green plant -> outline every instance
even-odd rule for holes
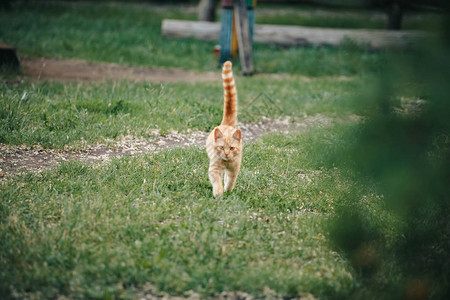
[[[345,166],[356,187],[364,186],[381,197],[383,204],[374,210],[369,210],[367,202],[362,198],[367,189],[353,189],[338,201],[340,208],[331,228],[331,235],[336,245],[352,262],[359,275],[361,287],[355,291],[355,297],[445,299],[449,296],[450,241],[449,222],[450,208],[448,200],[450,174],[448,170],[450,154],[448,144],[450,106],[448,102],[450,91],[446,79],[449,75],[450,59],[448,32],[450,27],[446,26],[440,41],[430,40],[426,48],[418,46],[402,59],[393,60],[372,89],[368,89],[366,106],[359,111],[365,114],[366,120],[351,137],[352,142],[344,144],[343,155],[339,156],[340,166]],[[402,89],[411,88],[421,94],[421,99],[404,100],[402,96],[408,93]],[[386,224],[379,223],[380,216],[386,216]]]

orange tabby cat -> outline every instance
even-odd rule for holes
[[[223,118],[221,124],[213,129],[206,141],[206,149],[210,162],[208,174],[213,188],[213,195],[218,196],[222,195],[224,191],[229,191],[233,189],[239,172],[242,158],[243,143],[240,129],[236,129],[237,117],[237,93],[231,67],[232,63],[228,61],[223,64],[222,74],[224,93],[224,107]],[[223,174],[225,174],[224,181],[225,185],[223,188],[222,179]]]

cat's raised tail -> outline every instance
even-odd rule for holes
[[[224,106],[223,117],[221,125],[226,125],[236,127],[237,121],[237,104],[238,106],[237,92],[233,75],[232,68],[232,64],[230,61],[226,61],[223,66],[222,72],[222,76],[224,92]]]

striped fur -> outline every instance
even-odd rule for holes
[[[221,125],[226,125],[236,127],[237,119],[237,102],[238,104],[237,93],[235,83],[232,71],[232,63],[228,61],[224,63],[222,71],[222,76],[224,92],[224,106],[223,117]]]
[[[210,163],[208,174],[213,188],[213,196],[219,196],[225,191],[229,191],[233,189],[241,166],[243,143],[240,129],[236,129],[237,119],[237,94],[233,74],[231,69],[232,65],[230,61],[224,63],[222,74],[224,93],[224,106],[223,119],[220,125],[214,128],[206,140],[206,148]],[[222,183],[224,173],[225,174],[224,185]]]

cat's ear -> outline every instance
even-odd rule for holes
[[[223,137],[223,135],[221,131],[217,128],[216,128],[214,132],[214,139],[216,140]]]
[[[233,138],[239,141],[241,140],[241,133],[240,129],[237,129],[233,135]]]

